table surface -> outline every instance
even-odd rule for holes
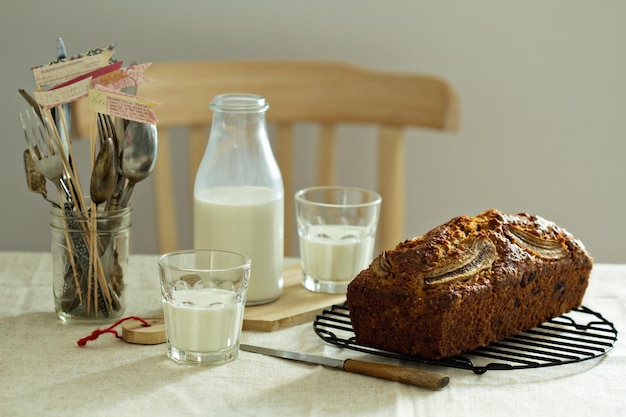
[[[177,365],[166,357],[166,345],[147,346],[128,344],[108,333],[80,348],[76,342],[100,326],[61,324],[54,312],[51,288],[51,257],[49,253],[1,252],[0,260],[0,416],[33,415],[61,415],[122,416],[126,415],[273,416],[377,415],[472,416],[496,415],[517,416],[618,416],[626,411],[626,348],[619,340],[611,351],[599,358],[578,363],[530,370],[492,371],[479,375],[467,370],[420,365],[412,365],[450,375],[450,384],[442,390],[433,390],[347,373],[334,369],[274,358],[242,351],[236,361],[219,367],[198,367]],[[626,322],[626,265],[599,264],[594,267],[583,305],[603,314],[620,332]],[[393,360],[340,348],[325,343],[315,334],[311,322],[271,333],[244,331],[241,342],[341,358],[354,358],[398,364]],[[127,314],[147,317],[162,312],[156,256],[136,255],[131,257],[127,272]]]

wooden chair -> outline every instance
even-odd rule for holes
[[[335,128],[339,123],[377,125],[379,130],[378,160],[370,163],[377,167],[378,179],[377,190],[383,197],[377,240],[379,248],[392,248],[404,238],[405,183],[404,178],[404,127],[412,127],[451,131],[458,129],[459,119],[457,96],[447,82],[434,76],[374,71],[339,62],[291,61],[190,61],[190,62],[155,62],[145,73],[157,82],[139,86],[138,95],[163,103],[155,111],[159,119],[159,157],[153,174],[157,222],[158,251],[162,253],[179,248],[175,202],[173,198],[170,133],[171,128],[187,127],[189,134],[189,176],[191,185],[205,148],[212,116],[208,105],[216,94],[231,92],[257,93],[265,97],[271,105],[267,115],[268,124],[275,123],[274,152],[282,172],[285,192],[285,256],[294,255],[293,248],[297,248],[294,215],[294,124],[299,122],[318,123],[320,127],[316,185],[334,184],[336,171]],[[74,113],[79,131],[88,132],[88,126]]]

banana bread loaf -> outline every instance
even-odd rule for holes
[[[354,332],[358,343],[384,350],[436,360],[453,356],[520,333],[581,305],[593,262],[583,244],[562,228],[538,216],[525,213],[510,215],[491,209],[473,217],[459,216],[419,237],[399,243],[396,248],[382,253],[348,285],[347,303]]]

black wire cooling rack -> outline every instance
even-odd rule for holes
[[[470,370],[477,374],[482,374],[489,370],[506,370],[536,368],[579,362],[599,357],[611,350],[617,340],[617,331],[612,323],[608,321],[600,314],[585,307],[577,308],[562,316],[552,319],[533,329],[521,333],[515,336],[448,359],[435,361],[417,356],[410,356],[377,349],[356,343],[346,303],[324,310],[313,323],[316,334],[328,343],[357,351],[398,359]]]

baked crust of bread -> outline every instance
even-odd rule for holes
[[[593,263],[583,244],[564,229],[538,216],[525,213],[513,215],[490,209],[474,217],[459,216],[421,236],[399,243],[396,248],[383,252],[348,285],[347,302],[357,343],[384,350],[436,360],[453,356],[520,333],[581,305]]]

